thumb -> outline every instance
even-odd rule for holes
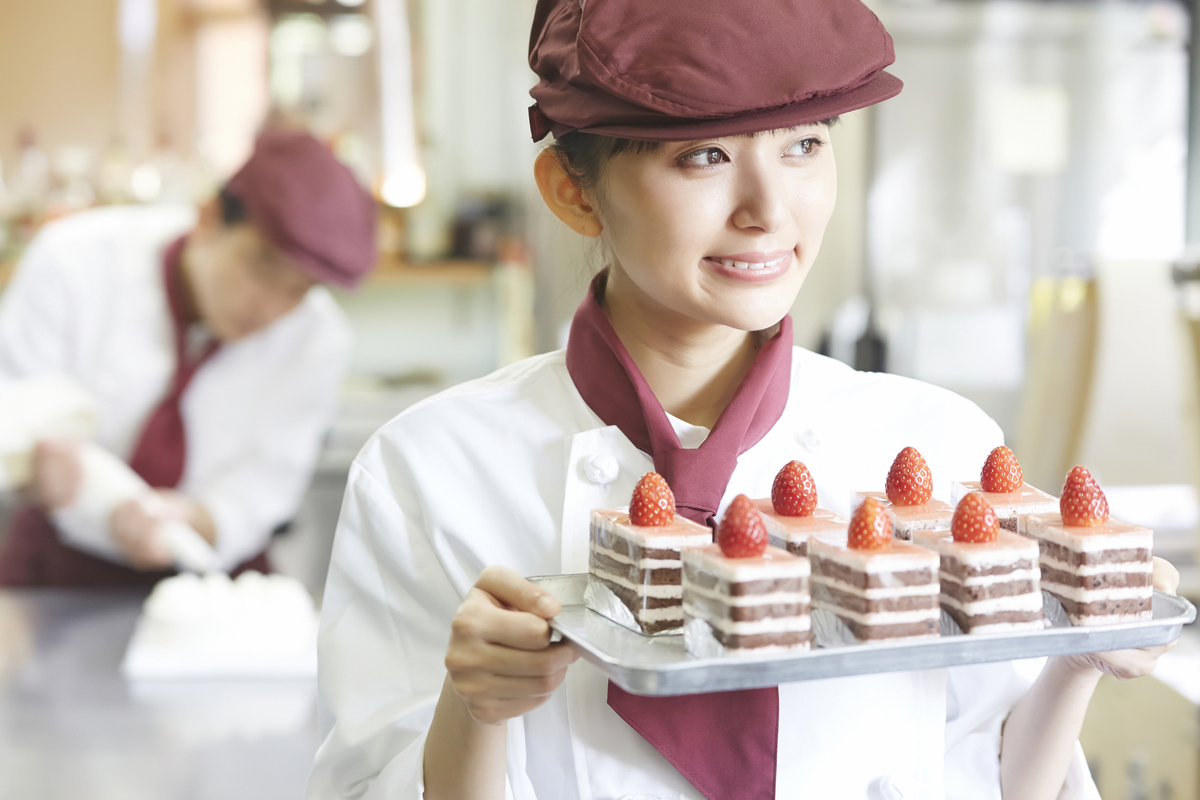
[[[501,603],[513,609],[534,614],[544,619],[548,619],[558,614],[562,609],[561,603],[550,593],[522,577],[518,572],[507,567],[491,566],[483,571],[476,583],[476,587],[489,594]]]

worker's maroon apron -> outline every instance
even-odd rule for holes
[[[97,557],[63,544],[53,525],[40,508],[26,506],[18,510],[11,521],[6,542],[0,554],[0,585],[29,587],[128,588],[150,587],[158,581],[173,574],[173,570],[141,571]],[[176,369],[166,396],[149,415],[130,460],[130,467],[153,488],[175,488],[181,479],[186,459],[186,436],[180,405],[183,394],[195,373],[218,349],[218,343],[210,342],[201,353],[189,357],[187,343],[188,323],[182,297],[181,255],[185,239],[181,237],[169,246],[163,257],[163,273],[166,296],[171,313],[176,351]],[[235,573],[250,569],[270,571],[265,551],[237,568]]]
[[[652,455],[654,466],[673,490],[678,514],[716,529],[715,514],[740,455],[762,439],[782,416],[790,392],[793,336],[790,317],[784,316],[778,333],[764,343],[750,369],[705,441],[696,449],[683,449],[666,413],[608,321],[601,304],[607,275],[600,273],[576,313],[570,331],[566,359],[569,374],[585,402],[607,424],[616,426],[639,449]],[[709,800],[774,800],[779,710],[777,687],[672,697],[645,697],[629,693],[609,682],[607,704],[662,755]]]

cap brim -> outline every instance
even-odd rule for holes
[[[685,141],[703,138],[742,135],[818,122],[872,105],[897,95],[903,87],[902,81],[889,73],[881,71],[870,80],[852,90],[787,106],[721,118],[698,119],[664,118],[643,124],[611,125],[577,128],[554,124],[554,133],[558,137],[571,130],[643,141]]]

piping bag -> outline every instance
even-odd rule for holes
[[[162,501],[154,494],[154,490],[123,461],[97,444],[87,442],[81,444],[79,453],[83,469],[83,479],[78,495],[71,505],[53,512],[52,516],[64,540],[71,545],[106,559],[123,563],[127,560],[110,536],[108,520],[117,506],[131,499],[141,502],[148,513],[154,514]],[[156,530],[179,569],[203,574],[220,571],[218,553],[194,528],[180,520],[163,520]]]

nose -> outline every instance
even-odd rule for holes
[[[731,222],[740,230],[774,233],[781,229],[786,220],[788,205],[783,176],[778,166],[761,159],[742,160],[736,187],[736,203]]]

